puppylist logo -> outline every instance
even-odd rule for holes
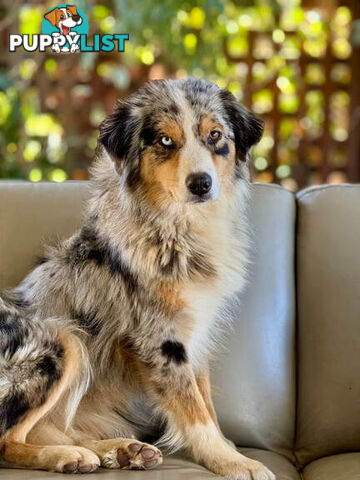
[[[25,51],[30,52],[38,51],[43,52],[50,48],[55,53],[69,54],[83,52],[114,52],[112,51],[124,52],[125,48],[125,43],[129,38],[129,34],[116,34],[112,35],[106,34],[102,35],[98,34],[93,35],[92,42],[89,38],[89,24],[85,15],[81,10],[74,5],[62,4],[54,7],[45,13],[42,23],[42,34],[32,34],[32,41],[30,41],[31,34],[11,34],[9,38],[9,48],[10,52],[14,52],[18,47],[23,47]]]

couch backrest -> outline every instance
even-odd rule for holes
[[[360,450],[360,185],[342,185],[338,186],[322,186],[308,189],[298,194],[297,263],[298,359],[297,457],[300,463],[305,463],[315,458],[340,452]]]
[[[75,231],[81,224],[84,202],[87,196],[88,182],[72,182],[56,183],[46,182],[36,183],[12,181],[0,181],[0,290],[14,286],[33,268],[38,258],[42,256],[44,243],[51,243],[58,238],[65,238]]]
[[[249,281],[245,292],[241,298],[241,309],[236,304],[231,308],[235,328],[225,336],[223,353],[218,355],[213,376],[215,402],[221,425],[227,435],[240,446],[268,448],[290,455],[293,445],[295,418],[295,379],[294,346],[295,323],[294,308],[294,239],[295,203],[293,195],[278,186],[252,185],[252,190],[249,215],[252,229],[251,265],[249,269]],[[87,182],[48,183],[0,182],[0,289],[16,285],[34,265],[37,256],[41,256],[44,242],[69,236],[81,223],[84,201],[87,196]]]
[[[245,291],[241,296],[240,306],[235,304],[232,309],[233,323],[233,330],[229,332],[222,352],[216,359],[212,380],[214,387],[214,399],[220,423],[225,434],[238,445],[269,449],[291,456],[294,438],[295,400],[295,322],[294,255],[295,208],[294,195],[275,185],[254,184],[252,188],[249,215],[252,231],[251,264],[249,268],[249,280]]]

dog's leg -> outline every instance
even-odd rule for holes
[[[81,445],[93,451],[101,460],[101,465],[106,468],[116,468],[134,470],[142,470],[154,468],[162,463],[162,454],[159,449],[151,445],[133,439],[119,438],[96,441],[86,441],[81,443]]]
[[[142,379],[149,395],[154,399],[167,421],[168,430],[163,441],[170,447],[185,446],[191,453],[195,460],[202,464],[215,473],[234,480],[274,480],[275,476],[263,465],[242,455],[233,449],[226,441],[220,432],[211,416],[201,393],[192,368],[188,361],[185,346],[175,339],[165,341],[159,347],[151,349],[148,345],[143,349],[138,349],[138,356],[143,356]]]
[[[211,418],[218,428],[220,430],[218,422],[216,413],[214,407],[211,394],[211,386],[210,382],[208,369],[203,369],[200,373],[196,375],[196,380],[198,387],[206,406]]]
[[[203,398],[208,411],[211,417],[218,429],[222,436],[223,434],[219,425],[212,399],[211,390],[211,386],[208,368],[203,369],[201,373],[196,375],[196,381],[200,392]],[[224,437],[226,441],[231,447],[236,449],[235,444],[230,440]]]
[[[0,403],[0,408],[6,432],[0,442],[0,467],[15,468],[37,469],[64,472],[91,472],[98,468],[100,463],[98,457],[88,449],[71,445],[59,446],[46,446],[34,445],[25,443],[29,432],[36,425],[38,421],[51,411],[63,393],[67,391],[78,378],[79,365],[81,365],[82,358],[80,354],[81,346],[77,338],[70,333],[53,340],[53,346],[47,346],[47,352],[46,356],[41,356],[40,334],[38,338],[38,345],[35,341],[36,336],[32,337],[34,344],[30,343],[27,351],[12,352],[9,360],[9,348],[4,356],[13,370],[20,365],[21,369],[33,369],[34,381],[32,395],[26,389],[22,390],[20,385],[16,385],[15,379],[12,386]],[[3,369],[0,374],[4,380],[10,382],[11,376],[6,377],[7,372]],[[4,337],[11,335],[10,323]],[[35,391],[40,399],[32,398]],[[57,381],[51,382],[51,376],[55,377]],[[50,355],[54,348],[54,358]],[[9,343],[14,351],[13,343]],[[30,352],[32,345],[34,352]],[[15,361],[21,362],[18,366]],[[42,381],[45,377],[47,381]]]

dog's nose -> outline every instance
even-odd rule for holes
[[[186,185],[189,190],[192,194],[201,196],[209,192],[211,188],[212,184],[212,179],[210,175],[206,173],[192,173],[187,177],[186,181]]]
[[[72,17],[75,22],[78,22],[80,20],[80,16],[78,15],[73,15]]]

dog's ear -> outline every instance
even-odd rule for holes
[[[234,134],[235,144],[238,160],[246,161],[248,150],[255,144],[259,142],[263,134],[264,122],[249,111],[236,100],[236,99],[228,90],[222,89],[220,92],[220,96]]]
[[[44,18],[48,20],[52,25],[53,26],[55,26],[56,22],[56,8],[52,10],[44,15]]]
[[[124,167],[128,167],[129,172],[133,172],[138,165],[139,141],[135,137],[138,125],[138,119],[132,114],[132,110],[129,104],[124,102],[117,105],[113,114],[109,115],[100,125],[100,131],[99,140],[115,163],[117,169],[120,173]]]
[[[72,14],[73,15],[78,15],[77,9],[76,6],[72,5],[67,5],[66,7]]]

